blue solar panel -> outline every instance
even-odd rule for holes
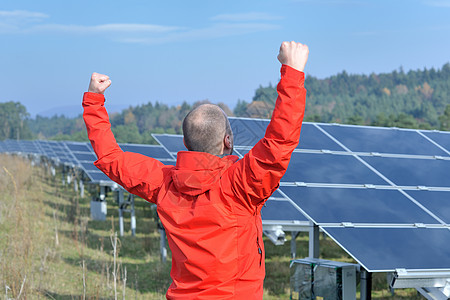
[[[66,146],[72,151],[85,152],[91,152],[91,150],[88,145],[88,143],[83,143],[65,142]]]
[[[450,225],[450,192],[440,191],[407,191],[407,193],[442,220],[446,223]]]
[[[124,151],[143,154],[144,155],[157,159],[173,160],[172,156],[166,151],[163,147],[155,145],[145,145],[125,144],[119,144],[123,151]]]
[[[91,162],[81,162],[80,165],[85,171],[99,171],[99,169]]]
[[[263,221],[267,221],[271,220],[278,221],[308,221],[308,219],[298,210],[292,205],[290,201],[276,200],[268,200],[265,204],[261,211],[261,216]]]
[[[237,146],[252,146],[256,144],[264,135],[267,127],[269,123],[269,120],[253,119],[249,119],[229,118],[230,124],[233,132],[234,138],[234,144]]]
[[[396,154],[439,156],[449,156],[443,151],[415,131],[411,130],[405,130],[389,128],[371,127],[345,126],[320,124],[320,127],[329,133],[353,152],[372,152]]]
[[[363,157],[363,159],[389,179],[396,185],[405,186],[418,186],[441,187],[450,187],[450,160],[428,159],[409,159],[401,158],[379,157]]]
[[[299,182],[341,184],[367,184],[386,185],[387,183],[372,171],[354,157],[350,155],[339,155],[322,153],[318,154],[312,153],[303,153],[293,152],[290,163],[287,171],[282,179],[283,182]],[[249,151],[239,151],[244,154]]]
[[[299,144],[297,148],[302,149],[322,150],[339,151],[344,151],[344,149],[331,139],[327,135],[317,128],[314,124],[310,123],[304,123],[302,126],[300,140]]]
[[[397,268],[414,269],[450,269],[450,254],[448,245],[450,245],[450,230],[437,228],[343,228],[323,227],[323,230],[335,240],[352,256],[370,272],[376,271],[381,272],[393,271]]]
[[[175,153],[179,151],[187,151],[186,147],[184,145],[183,141],[183,137],[179,135],[175,135],[157,134],[152,134],[153,137],[162,145],[167,149],[167,151]]]
[[[73,154],[78,161],[91,161],[93,162],[97,160],[97,158],[94,154],[90,153],[73,153]]]
[[[39,154],[40,152],[40,151],[37,147],[34,141],[28,141],[22,140],[24,141],[19,141],[19,144],[22,152],[30,154]]]
[[[450,132],[438,132],[422,131],[422,135],[423,134],[434,141],[435,142],[446,149],[446,150],[450,152]]]
[[[91,172],[87,172],[87,174],[93,182],[98,182],[102,181],[111,182],[111,181],[104,173],[100,172],[96,172],[90,171]]]
[[[384,190],[361,188],[363,189],[337,188],[299,187],[282,186],[281,190],[311,217],[315,223],[336,223],[349,222],[353,223],[396,224],[412,224],[417,223],[438,224],[439,222],[397,190]]]

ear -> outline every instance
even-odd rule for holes
[[[187,148],[184,137],[183,138],[183,143],[186,148],[187,150]]]
[[[224,138],[224,148],[228,149],[232,149],[232,139],[230,135],[226,134]]]

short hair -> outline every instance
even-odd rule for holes
[[[223,110],[219,106],[212,104],[202,104],[188,113],[184,119],[182,127],[184,136],[185,145],[189,151],[193,151],[206,152],[215,155],[221,154],[220,153],[223,141],[226,134],[232,135],[231,127],[227,117]]]

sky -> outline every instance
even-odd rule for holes
[[[169,105],[178,105],[185,101],[189,103],[207,99],[213,103],[224,102],[232,109],[239,100],[251,101],[255,91],[261,85],[276,84],[279,79],[279,63],[276,58],[281,41],[292,40],[309,45],[309,60],[305,70],[307,76],[324,78],[346,70],[349,74],[363,74],[391,72],[401,67],[406,71],[433,67],[439,69],[450,60],[450,0],[239,0],[164,1],[136,0],[121,1],[89,0],[66,1],[46,0],[0,0],[0,102],[12,101],[22,103],[33,118],[37,114],[45,115],[56,110],[70,115],[82,113],[81,102],[83,92],[87,91],[91,73],[96,72],[109,75],[113,83],[105,93],[107,100],[106,107],[112,110],[157,101]]]

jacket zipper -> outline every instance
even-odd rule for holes
[[[259,264],[261,268],[262,262],[262,250],[259,243],[259,234],[258,232],[257,242],[258,252],[260,256],[260,260]]]
[[[255,211],[254,218],[255,216],[255,224],[257,233],[257,237],[256,241],[258,250],[258,253],[260,256],[259,266],[261,267],[262,263],[262,249],[260,245],[259,240],[260,234],[258,224],[256,223],[256,219],[258,208],[258,206]]]

